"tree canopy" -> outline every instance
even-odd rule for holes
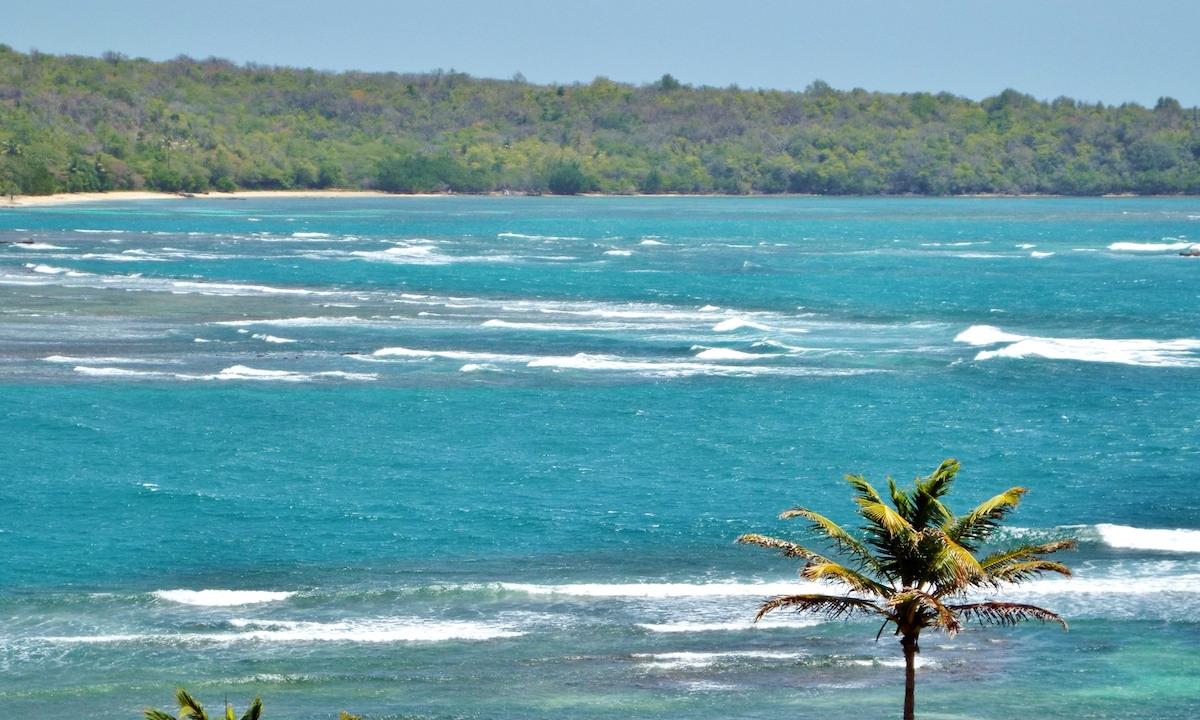
[[[0,44],[0,191],[31,193],[149,188],[167,191],[373,187],[395,192],[601,192],[886,194],[1047,193],[1074,195],[1200,193],[1200,111],[1164,97],[1152,108],[1081,103],[1064,97],[1047,103],[1010,89],[978,102],[949,94],[838,91],[818,80],[802,92],[689,86],[667,74],[653,84],[635,86],[598,78],[587,84],[540,86],[523,80],[480,79],[452,71],[414,74],[330,72],[186,58],[157,62],[107,52],[102,58],[20,53]]]

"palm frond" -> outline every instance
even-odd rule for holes
[[[907,615],[903,611],[905,605],[915,605],[919,611],[919,615],[928,621],[923,623],[919,617],[917,624],[921,626],[932,625],[940,628],[952,636],[956,635],[962,628],[962,624],[956,612],[933,595],[915,588],[906,588],[893,594],[887,603],[895,615]]]
[[[941,547],[934,563],[939,575],[948,580],[952,579],[957,588],[948,587],[941,594],[952,594],[954,589],[962,589],[986,575],[980,563],[968,549],[957,543],[945,533],[939,530],[935,533],[941,540]]]
[[[916,478],[912,494],[914,510],[909,519],[911,524],[918,529],[934,526],[941,526],[953,517],[949,510],[941,503],[940,498],[949,492],[960,466],[956,459],[947,459],[926,479]]]
[[[1038,545],[1032,544],[1025,544],[990,554],[980,561],[981,566],[989,573],[1012,562],[1041,559],[1040,556],[1066,550],[1074,550],[1078,547],[1075,539],[1067,539]]]
[[[242,716],[241,720],[260,720],[262,712],[262,701],[260,696],[256,696],[247,710]]]
[[[803,508],[796,508],[784,512],[780,515],[780,519],[788,519],[796,517],[802,517],[810,521],[810,529],[814,532],[822,535],[831,542],[840,550],[849,554],[863,567],[869,567],[877,573],[883,574],[883,569],[881,564],[859,540],[855,538],[838,524],[821,515]]]
[[[914,530],[911,524],[896,511],[881,501],[877,502],[861,498],[858,501],[860,505],[860,513],[870,522],[876,526],[875,533],[888,538],[905,538],[913,534]]]
[[[176,694],[176,699],[181,708],[180,720],[208,720],[208,716],[201,703],[192,696],[183,688],[178,688]]]
[[[856,499],[864,499],[882,503],[883,499],[863,475],[849,474],[843,477],[852,487],[855,491]]]
[[[898,514],[906,520],[911,522],[913,515],[914,507],[907,493],[899,488],[893,478],[889,476],[886,478],[888,485],[890,498]]]
[[[810,562],[800,572],[800,577],[814,581],[825,580],[833,580],[843,583],[855,591],[885,598],[889,596],[893,590],[860,573],[835,562],[826,560],[822,562]]]
[[[354,716],[343,710],[339,714],[339,720],[362,720],[361,716]]]
[[[1041,559],[1015,563],[1005,566],[996,571],[989,574],[995,585],[1004,582],[1016,584],[1039,577],[1046,573],[1056,573],[1068,577],[1072,576],[1071,570],[1061,563]]]
[[[853,614],[857,612],[865,614],[889,614],[885,609],[869,600],[859,598],[818,594],[798,594],[773,598],[762,605],[754,619],[756,623],[764,616],[775,609],[794,608],[796,612],[804,612],[824,615],[828,620]]]
[[[144,720],[178,720],[175,716],[169,714],[158,709],[152,708],[147,708],[143,713]]]
[[[824,557],[807,549],[800,545],[792,542],[772,537],[755,534],[744,534],[734,541],[738,544],[750,544],[777,550],[784,556],[793,557],[815,562],[826,561]]]
[[[918,480],[917,486],[923,492],[938,500],[949,492],[961,466],[957,459],[951,458],[943,461],[929,477],[923,480]]]
[[[973,550],[992,533],[1009,513],[1016,509],[1021,499],[1028,491],[1021,487],[1014,487],[1005,492],[995,496],[984,502],[964,516],[946,522],[946,532],[955,541]]]
[[[1068,629],[1066,621],[1059,615],[1051,611],[1037,606],[1015,603],[990,602],[948,606],[968,621],[973,620],[985,625],[1013,626],[1023,621],[1054,622],[1061,624],[1064,630]]]

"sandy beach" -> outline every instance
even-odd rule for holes
[[[157,200],[184,200],[207,199],[232,200],[287,197],[292,198],[332,198],[397,196],[388,193],[364,190],[300,190],[292,191],[283,190],[279,191],[241,191],[230,193],[215,193],[182,194],[145,191],[117,191],[102,193],[63,193],[39,196],[16,196],[0,199],[0,208],[11,207],[33,207],[98,202]]]

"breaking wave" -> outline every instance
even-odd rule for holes
[[[995,358],[1023,358],[1032,356],[1058,360],[1069,360],[1160,367],[1200,367],[1200,340],[1188,338],[1173,340],[1070,338],[1037,337],[1007,333],[992,326],[981,325],[972,327],[956,336],[954,341],[976,346],[984,346],[1010,343],[1006,346],[995,350],[982,350],[974,358],[979,361]]]

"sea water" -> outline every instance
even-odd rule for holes
[[[732,541],[746,531],[809,538],[778,512],[800,504],[854,525],[844,473],[907,481],[953,456],[964,466],[949,505],[959,512],[1015,484],[1030,490],[1001,542],[1078,537],[1080,550],[1062,557],[1076,573],[981,596],[1040,603],[1071,624],[922,635],[917,706],[926,718],[1194,718],[1200,704],[1200,259],[1179,256],[1200,239],[1198,199],[461,198],[403,197],[370,199],[162,200],[0,210],[0,718],[134,718],[184,685],[214,709],[262,695],[270,718],[333,718],[341,708],[372,718],[824,718],[898,716],[904,685],[899,644],[873,620],[834,621],[779,613],[751,623],[763,599],[802,588],[794,562]]]

